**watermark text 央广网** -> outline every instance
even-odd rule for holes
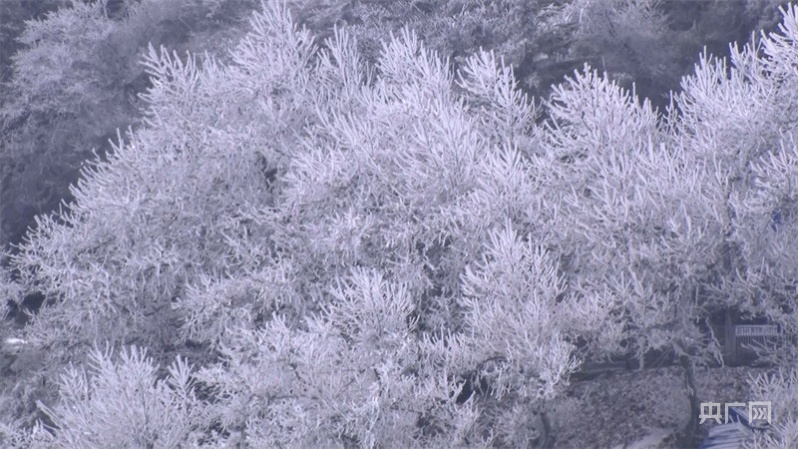
[[[736,414],[747,412],[747,416],[742,417],[751,425],[770,425],[772,417],[771,401],[751,401],[747,403],[737,402],[721,404],[712,402],[700,403],[699,424],[703,424],[707,420],[715,420],[717,424],[726,423],[730,422],[731,416],[730,409],[733,408],[740,411]]]

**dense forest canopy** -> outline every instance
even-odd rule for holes
[[[699,437],[696,368],[723,364],[723,350],[707,324],[713,314],[730,309],[777,323],[786,343],[769,354],[782,370],[780,376],[751,379],[751,390],[773,399],[777,425],[756,437],[765,447],[793,447],[794,364],[796,247],[795,196],[798,63],[798,7],[762,0],[728,4],[612,0],[443,2],[185,0],[46,2],[20,33],[1,101],[4,252],[0,299],[19,320],[4,323],[1,443],[13,447],[563,447],[563,424],[552,418],[573,377],[586,362],[667,351],[684,372],[686,404],[672,444],[690,447]],[[735,21],[734,36],[720,31],[727,21]]]

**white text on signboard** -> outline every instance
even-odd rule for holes
[[[767,337],[778,336],[779,334],[777,325],[735,325],[735,337]]]

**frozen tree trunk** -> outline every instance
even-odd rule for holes
[[[554,447],[554,436],[552,430],[551,422],[548,414],[546,410],[543,410],[540,415],[541,425],[542,423],[541,447],[544,449],[549,449]]]
[[[683,370],[685,385],[687,392],[689,407],[689,418],[679,438],[678,447],[695,447],[697,442],[699,408],[700,404],[696,389],[694,366],[692,359],[686,352],[682,352],[678,357],[679,363]]]

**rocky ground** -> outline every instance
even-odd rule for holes
[[[556,437],[555,448],[590,448],[613,449],[632,448],[672,449],[678,447],[672,437],[664,439],[662,444],[655,443],[631,446],[647,436],[668,434],[672,436],[686,422],[688,405],[680,367],[666,367],[639,371],[622,371],[606,374],[594,379],[572,383],[566,395],[554,405],[553,421]],[[752,397],[747,382],[748,376],[755,376],[769,371],[762,368],[736,367],[698,368],[696,372],[700,400],[704,402],[728,403],[770,399]],[[700,427],[705,436],[710,426],[706,423]]]

